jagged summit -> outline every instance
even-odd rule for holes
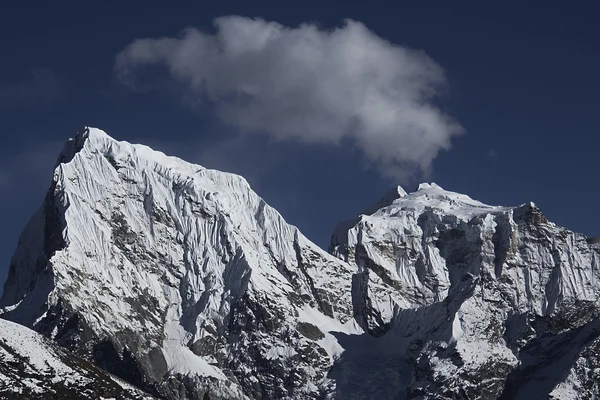
[[[69,163],[75,155],[82,149],[90,137],[93,142],[96,142],[104,138],[112,139],[104,131],[94,128],[82,127],[73,138],[68,139],[59,155],[56,166],[55,167],[62,163]]]
[[[433,182],[429,183],[423,182],[424,183],[420,183],[417,187],[417,189],[416,191],[428,189],[433,188],[438,188],[443,190],[440,186]]]
[[[414,192],[408,193],[400,186],[394,188],[375,203],[361,213],[366,216],[381,217],[387,217],[397,215],[406,211],[422,211],[426,209],[434,210],[439,213],[446,215],[451,215],[464,220],[468,220],[474,216],[490,213],[496,213],[505,211],[510,207],[492,206],[488,205],[473,199],[467,195],[446,190],[433,182],[431,183],[421,183]]]
[[[376,202],[364,210],[362,214],[370,215],[376,212],[380,209],[388,206],[394,202],[394,201],[407,195],[406,191],[399,185],[391,190],[383,196]]]
[[[126,166],[139,169],[159,167],[172,170],[183,175],[191,175],[206,168],[184,161],[177,157],[168,156],[147,146],[140,144],[132,144],[128,142],[114,139],[101,129],[90,127],[84,127],[72,138],[67,141],[59,157],[59,164],[68,164],[81,151],[86,152],[88,160],[94,159],[94,154],[102,155],[115,169]],[[240,179],[245,179],[230,173]],[[224,175],[228,173],[219,172]]]
[[[491,206],[473,199],[467,195],[446,190],[434,183],[421,183],[416,191],[402,196],[399,196],[388,204],[384,203],[379,204],[381,207],[377,210],[369,214],[376,217],[385,216],[387,217],[397,215],[406,211],[412,211],[419,212],[428,209],[433,210],[438,213],[449,216],[455,216],[466,221],[474,216],[491,213],[496,213],[506,211],[509,207]]]

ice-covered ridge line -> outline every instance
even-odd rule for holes
[[[492,206],[488,205],[473,199],[466,195],[446,190],[434,183],[421,183],[418,187],[416,191],[408,194],[400,187],[395,189],[383,198],[379,203],[381,207],[376,210],[369,209],[370,213],[363,213],[375,217],[393,217],[405,212],[410,212],[421,213],[427,209],[430,209],[444,215],[454,216],[463,220],[468,220],[475,216],[479,215],[506,212],[514,207]],[[390,199],[393,193],[399,193],[394,200]]]
[[[139,144],[133,144],[126,141],[117,141],[99,128],[86,127],[84,131],[80,133],[74,138],[70,139],[61,153],[61,159],[69,160],[82,150],[94,152],[99,152],[106,157],[112,162],[126,162],[128,166],[136,168],[143,168],[154,167],[173,170],[186,177],[191,176],[205,170],[212,171],[199,165],[187,162],[175,156],[169,156],[160,151],[155,150],[145,145]],[[245,182],[244,178],[238,175],[228,173],[218,172],[221,174],[230,175]]]
[[[399,185],[387,193],[383,196],[376,202],[364,210],[362,214],[370,215],[376,212],[380,209],[388,206],[394,202],[394,201],[407,195],[406,191]]]

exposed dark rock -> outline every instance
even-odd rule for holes
[[[299,322],[297,325],[298,332],[307,338],[313,340],[319,340],[325,337],[319,328],[312,324],[303,322]]]

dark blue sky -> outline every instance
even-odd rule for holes
[[[192,109],[174,92],[162,90],[144,94],[132,92],[114,77],[115,56],[136,38],[174,36],[187,26],[211,33],[213,18],[225,15],[259,16],[292,27],[310,21],[327,30],[341,25],[346,17],[361,22],[375,34],[395,44],[423,50],[445,70],[448,86],[438,104],[464,126],[467,135],[452,139],[453,147],[435,159],[429,180],[490,204],[514,205],[533,200],[552,221],[592,236],[600,236],[598,168],[600,88],[600,10],[597,5],[556,2],[502,2],[492,8],[479,2],[412,2],[408,5],[359,1],[352,4],[317,2],[179,2],[177,8],[167,8],[165,2],[104,2],[41,3],[37,8],[6,4],[0,13],[0,130],[3,141],[0,152],[0,218],[3,223],[0,240],[0,281],[4,277],[19,234],[31,214],[39,207],[50,181],[52,165],[64,141],[83,125],[100,127],[119,140],[145,143],[181,158],[245,175],[258,193],[315,242],[325,247],[336,222],[355,215],[394,185],[392,180],[367,167],[363,156],[351,145],[301,144],[297,142],[274,142],[260,135],[242,136],[213,118],[210,108]],[[421,179],[414,179],[406,185],[410,190]]]

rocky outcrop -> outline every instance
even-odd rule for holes
[[[76,357],[42,336],[27,328],[12,322],[0,319],[0,399],[77,399],[86,398],[93,399],[150,400],[154,398],[88,362]]]

